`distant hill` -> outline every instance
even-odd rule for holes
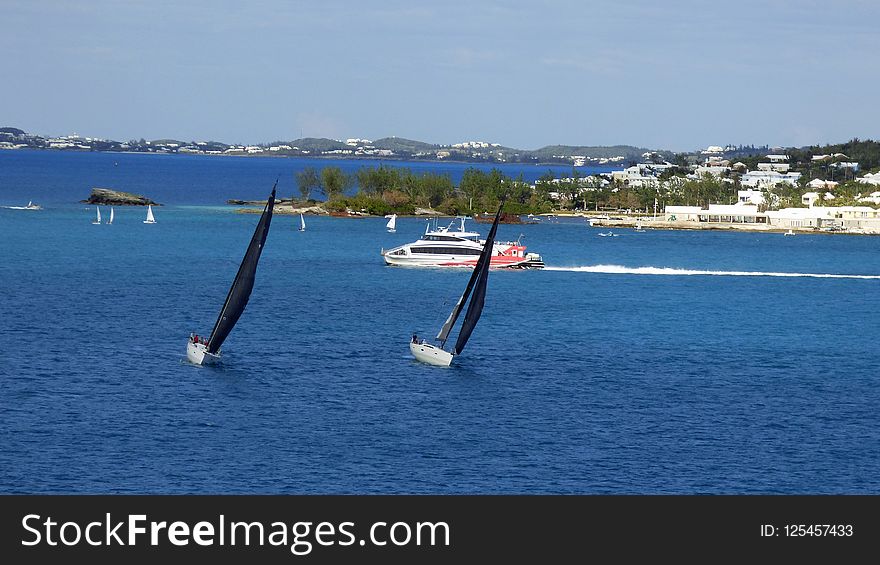
[[[227,144],[219,141],[186,141],[170,138],[160,138],[149,142],[134,139],[124,142],[73,136],[49,137],[29,133],[17,127],[0,126],[0,141],[3,149],[25,148],[82,151],[116,151],[189,154],[198,153],[291,157],[304,156],[312,157],[450,161],[480,163],[515,163],[625,166],[634,162],[663,160],[696,164],[705,160],[708,152],[700,150],[678,153],[667,150],[627,145],[550,145],[536,149],[519,149],[486,142],[465,142],[454,144],[439,144],[392,136],[371,141],[360,139],[342,140],[310,137],[284,141]],[[860,170],[874,170],[880,168],[880,141],[852,139],[843,143],[788,148],[748,145],[727,145],[716,155],[732,161],[742,161],[752,170],[769,153],[784,153],[790,156],[789,163],[794,171],[809,171],[811,176],[832,174],[825,161],[814,161],[811,157],[819,155],[835,155],[834,160],[858,162]]]
[[[626,160],[640,160],[645,152],[656,152],[671,158],[674,153],[663,150],[656,150],[640,147],[625,145],[603,146],[580,146],[552,145],[528,152],[541,159],[549,159],[555,156],[580,156],[596,158],[611,158],[619,156],[623,156]]]
[[[373,141],[372,145],[379,149],[387,149],[396,152],[402,152],[415,153],[438,150],[442,146],[398,137],[387,137]]]
[[[350,147],[341,141],[323,138],[302,138],[287,142],[287,144],[311,151],[326,151],[350,149]]]
[[[12,135],[19,136],[26,135],[26,132],[20,129],[12,127],[0,127],[0,133],[7,133]]]

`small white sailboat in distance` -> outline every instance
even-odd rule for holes
[[[200,365],[214,364],[220,360],[222,345],[241,315],[247,304],[254,285],[256,269],[267,237],[273,213],[277,182],[276,181],[235,277],[211,333],[208,339],[191,332],[186,351],[188,360],[192,363]]]
[[[301,212],[300,217],[301,221],[300,223],[300,227],[298,231],[303,232],[306,230],[306,227],[303,214]]]
[[[148,209],[147,216],[146,220],[143,221],[143,223],[148,224],[154,224],[157,222],[156,221],[153,214],[151,205],[148,205]]]
[[[476,265],[464,291],[435,339],[441,344],[436,346],[419,339],[417,334],[413,334],[409,347],[412,354],[418,361],[437,366],[449,366],[455,356],[460,354],[468,340],[482,312],[484,304],[490,267],[490,260],[493,250],[495,237],[505,198],[503,196],[498,210]],[[453,351],[449,352],[443,348],[464,304],[470,295],[470,302]]]
[[[109,218],[107,222],[107,225],[112,225],[114,218],[114,210],[111,206]]]
[[[96,206],[96,219],[91,223],[94,225],[98,225],[102,223],[101,221],[101,217],[100,208]]]
[[[386,225],[388,233],[396,233],[396,222],[397,214],[392,214],[390,215],[386,215],[385,218],[390,218]]]

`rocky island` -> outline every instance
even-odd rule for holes
[[[100,188],[93,188],[88,199],[80,201],[80,203],[102,205],[127,206],[145,206],[149,205],[158,206],[162,205],[144,196],[110,189]]]

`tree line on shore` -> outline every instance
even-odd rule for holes
[[[301,202],[309,202],[315,194],[325,197],[323,207],[331,212],[357,211],[375,215],[413,215],[417,208],[431,209],[446,215],[474,214],[496,209],[503,193],[509,194],[504,211],[511,214],[538,214],[551,212],[616,210],[623,209],[651,211],[656,199],[659,211],[666,205],[695,205],[730,201],[737,198],[734,183],[709,177],[689,181],[671,174],[664,174],[659,187],[630,187],[620,183],[610,182],[606,175],[584,176],[575,169],[569,177],[559,178],[549,170],[532,186],[520,176],[514,179],[495,168],[487,172],[474,168],[465,169],[458,187],[454,185],[449,175],[427,172],[416,174],[408,169],[381,165],[377,167],[363,167],[353,174],[347,174],[335,165],[319,169],[308,167],[296,173],[295,178]]]
[[[655,209],[659,212],[669,205],[686,205],[731,204],[737,202],[743,170],[733,168],[719,177],[706,174],[699,178],[688,177],[689,169],[684,166],[668,168],[650,186],[628,186],[625,182],[615,181],[609,173],[587,176],[573,168],[569,176],[559,178],[550,170],[531,185],[520,176],[513,178],[494,168],[487,172],[476,168],[467,168],[456,187],[449,175],[426,172],[417,174],[406,168],[381,165],[377,167],[364,167],[349,175],[336,165],[322,168],[307,167],[294,175],[303,202],[318,194],[327,198],[324,207],[331,211],[360,211],[375,215],[397,214],[410,216],[419,208],[426,208],[450,215],[473,214],[496,209],[502,193],[509,195],[504,211],[511,214],[537,214],[549,212],[627,210],[650,212]],[[802,197],[812,179],[833,177],[834,169],[827,164],[810,163],[810,155],[804,154],[794,160],[803,173],[797,184],[782,184],[762,188],[765,203],[761,209],[803,206]],[[872,190],[851,176],[843,177],[833,191],[835,205],[867,205],[857,200]],[[868,165],[880,163],[873,155],[876,147],[872,145],[870,155],[860,155]],[[856,146],[841,147],[857,154],[864,142]],[[819,205],[824,204],[824,190],[819,190]]]
[[[514,214],[540,213],[550,211],[555,206],[547,193],[535,190],[522,177],[512,178],[495,169],[487,172],[474,168],[465,170],[457,187],[449,175],[427,172],[416,174],[408,169],[381,165],[377,167],[363,167],[351,176],[336,166],[329,166],[318,170],[312,166],[295,173],[295,180],[303,202],[318,193],[326,198],[324,206],[329,211],[359,210],[374,215],[398,214],[411,215],[419,208],[432,209],[447,215],[473,214],[497,208],[502,194],[507,194],[506,212]],[[358,190],[353,194],[348,193],[355,184]]]

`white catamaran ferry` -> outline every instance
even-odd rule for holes
[[[465,231],[465,217],[460,217],[460,227],[454,230],[455,219],[446,227],[426,227],[426,232],[419,240],[387,250],[382,249],[381,253],[387,265],[404,266],[461,267],[472,267],[476,265],[485,243],[477,232]],[[526,253],[526,247],[518,240],[511,242],[493,241],[490,267],[497,268],[538,269],[545,267],[543,261],[538,253]]]

